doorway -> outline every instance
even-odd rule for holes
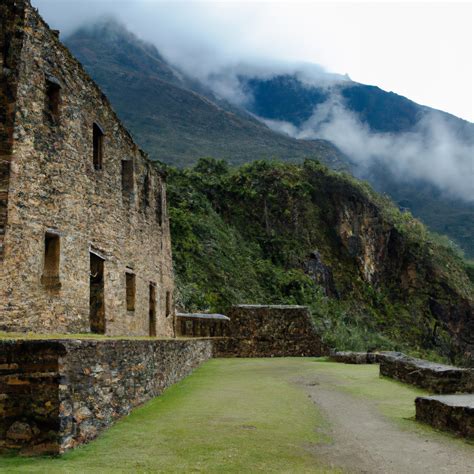
[[[91,252],[90,255],[90,326],[91,332],[99,334],[105,334],[105,312],[104,289],[104,259]]]
[[[154,283],[150,283],[149,286],[149,335],[152,337],[156,337],[156,286]]]

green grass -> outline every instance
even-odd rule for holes
[[[304,391],[290,382],[292,377],[312,370],[313,364],[297,359],[257,359],[251,360],[225,359],[210,361],[185,380],[169,389],[164,395],[135,410],[130,416],[122,420],[92,443],[58,458],[31,459],[18,457],[0,458],[0,472],[104,472],[120,471],[137,472],[254,472],[316,472],[314,456],[304,447],[328,439],[314,428],[319,427],[324,431],[324,423]]]
[[[360,366],[332,363],[322,359],[278,358],[274,359],[215,359],[208,362],[183,381],[173,386],[161,396],[137,409],[128,417],[118,422],[95,441],[57,458],[0,457],[0,472],[88,472],[306,472],[335,472],[324,469],[308,448],[316,444],[329,442],[329,427],[296,380],[311,380],[321,374],[335,390],[344,390],[375,404],[383,414],[396,421],[404,423],[407,429],[421,429],[414,421],[414,397],[425,392],[378,376],[378,365]],[[432,434],[433,430],[424,429]]]

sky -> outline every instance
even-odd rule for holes
[[[376,2],[264,1],[221,1],[217,2],[185,0],[166,1],[154,0],[32,0],[47,22],[65,36],[84,23],[89,23],[104,15],[114,15],[138,36],[155,44],[166,57],[185,69],[212,72],[240,61],[253,63],[279,61],[318,63],[330,72],[348,74],[352,80],[381,87],[405,96],[421,104],[446,111],[474,123],[473,85],[474,81],[473,39],[474,10],[472,1],[452,2],[425,1],[417,2]]]

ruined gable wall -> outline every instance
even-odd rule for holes
[[[3,260],[4,238],[5,230],[7,223],[9,178],[10,172],[10,163],[12,150],[17,84],[17,77],[15,73],[17,66],[17,60],[20,55],[23,39],[22,29],[23,15],[23,3],[19,2],[15,4],[11,1],[6,0],[0,4],[0,119],[0,260]]]
[[[171,251],[164,182],[132,140],[117,118],[104,95],[34,10],[27,3],[25,13],[24,39],[19,67],[15,133],[10,178],[8,209],[9,214],[5,243],[5,254],[1,284],[0,328],[10,330],[30,330],[38,332],[89,332],[89,280],[90,266],[89,249],[91,245],[105,257],[105,305],[107,334],[148,335],[149,283],[154,282],[157,288],[157,335],[172,336],[172,316],[165,317],[166,291],[173,292]],[[44,235],[50,229],[60,234],[61,255],[59,277],[61,288],[46,288],[41,281],[44,263]],[[45,111],[46,78],[53,75],[61,85],[60,117],[55,125]],[[93,164],[92,128],[95,121],[105,132],[103,148],[103,170],[95,170]],[[126,310],[125,285],[125,267],[130,267],[136,275],[136,305],[133,313]],[[122,192],[122,160],[134,159],[134,191],[125,197]],[[160,219],[159,205],[164,211]]]

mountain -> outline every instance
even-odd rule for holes
[[[362,135],[361,130],[355,130],[365,138],[372,132],[376,140],[380,139],[390,145],[392,137],[400,137],[400,143],[406,135],[409,141],[414,135],[419,137],[413,158],[419,162],[427,160],[425,167],[429,173],[430,166],[436,168],[436,163],[430,165],[430,151],[436,152],[437,144],[424,154],[417,154],[427,142],[434,140],[419,130],[419,124],[427,119],[440,121],[443,125],[442,130],[435,129],[431,132],[434,137],[448,130],[450,137],[445,141],[449,144],[444,151],[448,163],[452,146],[454,155],[458,150],[448,142],[455,140],[457,147],[465,147],[464,160],[468,160],[466,181],[474,182],[472,163],[474,159],[474,124],[458,118],[450,114],[423,106],[392,92],[387,92],[377,87],[356,83],[349,80],[336,83],[330,87],[310,84],[296,75],[283,74],[267,78],[240,75],[239,79],[241,87],[247,96],[246,109],[263,120],[288,123],[307,135],[312,131],[315,136],[331,119],[329,113],[312,129],[311,119],[331,100],[331,96],[337,94],[339,100],[348,116],[357,120],[370,131]],[[408,209],[435,231],[449,236],[463,249],[468,257],[474,258],[474,204],[472,200],[474,193],[474,183],[470,187],[470,201],[442,191],[438,186],[422,176],[410,177],[410,170],[405,168],[402,176],[398,176],[392,170],[398,166],[396,153],[384,161],[363,159],[361,164],[353,160],[352,173],[358,177],[369,181],[376,190],[387,194],[402,208]],[[344,150],[343,146],[346,136],[336,134],[334,144],[342,148],[351,159],[351,149]],[[349,133],[352,123],[343,122],[348,128],[343,133]],[[370,147],[367,143],[367,155]]]
[[[456,117],[421,106],[399,95],[343,78],[322,86],[312,83],[296,74],[265,75],[238,74],[238,85],[248,99],[245,103],[234,103],[216,95],[210,86],[192,78],[168,63],[154,46],[140,40],[115,21],[108,20],[78,30],[64,41],[108,96],[117,112],[137,141],[153,159],[180,166],[190,166],[201,157],[222,158],[235,165],[263,158],[272,158],[300,162],[306,158],[315,158],[335,169],[350,169],[355,176],[368,180],[375,189],[389,195],[401,208],[408,209],[434,230],[447,235],[462,247],[468,257],[474,257],[474,204],[442,191],[422,175],[409,179],[406,170],[395,172],[387,163],[398,163],[397,158],[383,162],[375,160],[364,162],[365,145],[371,136],[361,136],[358,160],[351,156],[352,146],[343,148],[347,135],[344,121],[336,136],[324,137],[310,129],[292,137],[288,133],[288,126],[300,131],[305,128],[318,108],[323,110],[331,96],[337,95],[345,110],[357,119],[372,133],[395,138],[411,133],[427,114],[434,114],[448,124],[462,143],[474,143],[473,125]],[[429,158],[415,154],[412,159],[430,169]],[[331,117],[323,117],[318,125],[326,126]],[[281,133],[280,123],[287,124]]]
[[[168,168],[168,189],[173,250],[178,290],[178,305],[189,310],[226,311],[230,305],[237,303],[262,304],[300,304],[309,306],[319,330],[327,344],[340,350],[401,350],[416,355],[472,364],[474,351],[474,267],[469,266],[436,236],[429,233],[425,227],[407,213],[402,213],[387,199],[375,193],[369,186],[346,175],[332,171],[316,162],[307,159],[303,164],[257,161],[232,169],[225,162],[206,159],[187,169]]]
[[[114,22],[103,22],[93,27],[79,30],[65,42],[102,88],[137,140],[168,175],[168,198],[179,305],[186,310],[224,311],[233,303],[277,303],[310,305],[317,324],[327,343],[339,349],[393,349],[445,360],[471,363],[474,346],[472,319],[473,302],[472,267],[465,263],[442,238],[430,234],[420,222],[393,206],[388,199],[375,193],[370,187],[346,174],[333,171],[318,162],[323,161],[331,167],[347,167],[347,157],[326,140],[301,140],[273,131],[253,115],[258,110],[225,101],[206,86],[168,64],[154,47],[142,42]],[[292,96],[286,89],[288,82],[285,78],[280,89],[281,100],[268,97],[265,114],[276,120],[293,120],[293,126],[304,124],[315,100],[324,103],[326,91],[307,88]],[[262,158],[276,157],[300,164],[258,160]],[[239,167],[229,167],[228,162],[235,164],[247,162]],[[262,99],[258,113],[263,115],[264,103]],[[218,161],[203,156],[223,158]]]
[[[247,75],[239,75],[239,80],[242,88],[250,97],[248,108],[256,115],[263,118],[289,122],[299,127],[312,116],[316,107],[327,101],[334,89],[338,91],[344,100],[345,107],[354,114],[374,132],[397,133],[411,131],[426,113],[433,112],[441,116],[456,128],[457,133],[465,140],[474,143],[474,124],[447,113],[423,106],[393,92],[387,92],[376,86],[362,84],[347,80],[335,81],[333,86],[313,84],[309,83],[297,74],[283,74],[265,78],[254,77]]]
[[[345,167],[345,159],[336,147],[324,140],[302,141],[276,133],[244,111],[240,110],[223,100],[216,98],[210,90],[177,70],[166,62],[155,47],[140,40],[114,20],[106,20],[89,27],[81,28],[66,39],[65,43],[107,95],[120,117],[143,149],[149,153],[152,159],[183,166],[190,165],[201,157],[211,156],[222,158],[236,164],[259,158],[277,158],[289,160],[299,160],[309,157],[316,158],[336,168]]]

